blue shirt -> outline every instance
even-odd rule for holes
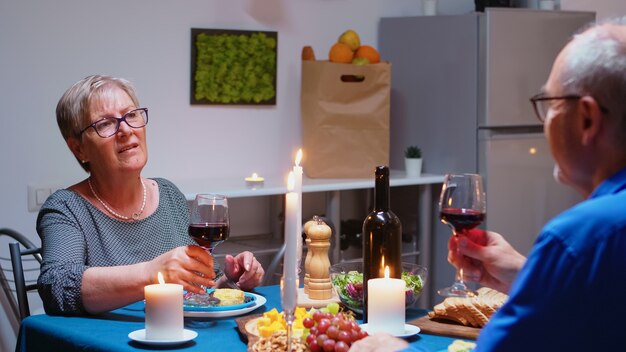
[[[492,318],[482,331],[478,339],[476,351],[616,351],[625,349],[626,331],[626,168],[622,170],[599,185],[588,199],[560,214],[545,225],[509,293],[509,300]]]

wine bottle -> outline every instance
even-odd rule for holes
[[[384,277],[384,269],[389,266],[389,278],[401,278],[402,268],[401,264],[402,238],[402,228],[400,220],[390,209],[389,170],[388,166],[378,166],[375,171],[375,185],[374,208],[364,221],[362,230],[363,238],[363,258],[364,262],[363,277],[363,291],[364,295],[363,306],[363,320],[367,323],[367,280]]]

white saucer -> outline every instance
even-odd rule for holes
[[[404,327],[404,332],[402,333],[396,334],[392,334],[393,336],[398,337],[407,337],[412,336],[420,332],[420,328],[414,325],[409,324],[405,324]],[[369,333],[368,328],[368,324],[366,323],[360,325],[361,329]]]
[[[197,337],[198,333],[194,331],[185,329],[183,331],[183,337],[179,339],[167,340],[160,340],[146,339],[146,329],[141,329],[132,332],[128,334],[128,337],[134,341],[149,345],[168,345],[181,344],[192,340]]]

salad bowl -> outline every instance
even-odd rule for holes
[[[363,262],[347,262],[335,264],[330,267],[331,282],[333,287],[340,299],[341,303],[349,309],[357,313],[362,314],[363,310]],[[403,268],[402,277],[406,284],[405,299],[405,304],[406,308],[410,308],[414,306],[422,292],[427,278],[427,268],[413,263],[403,262],[401,267]]]

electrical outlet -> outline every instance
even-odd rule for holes
[[[28,192],[27,191],[28,203],[28,208],[29,212],[37,212],[41,207],[45,201],[51,194],[57,190],[63,188],[60,186],[45,186],[39,185],[35,186],[29,185],[27,186]]]

